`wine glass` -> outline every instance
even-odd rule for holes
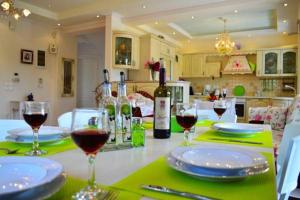
[[[176,106],[176,120],[179,125],[184,129],[184,145],[189,145],[191,142],[190,129],[194,126],[197,121],[197,111],[196,104],[194,103],[177,103]]]
[[[222,116],[225,112],[227,108],[226,103],[226,101],[222,100],[217,100],[213,102],[215,103],[214,104],[213,107],[216,114],[218,115],[219,119],[220,120]]]
[[[84,188],[74,195],[73,194],[73,199],[81,200],[98,199],[103,199],[107,195],[107,191],[100,187],[96,185],[95,180],[95,159],[97,154],[101,148],[107,141],[109,137],[110,133],[108,126],[108,113],[106,109],[74,109],[72,114],[71,137],[76,145],[85,152],[88,157],[89,173],[88,186]]]
[[[39,148],[38,135],[39,130],[42,124],[46,121],[49,110],[49,106],[48,102],[42,102],[27,101],[23,102],[23,107],[22,111],[23,113],[23,117],[26,122],[26,123],[30,125],[33,131],[33,139],[32,150],[28,152],[25,153],[25,155],[32,156],[39,156],[47,153],[46,151]]]

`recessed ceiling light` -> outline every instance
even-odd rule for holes
[[[284,3],[283,6],[286,7],[289,5],[286,3]]]
[[[174,35],[176,35],[176,32],[171,33]]]
[[[146,5],[143,4],[142,7],[144,10],[146,7]]]
[[[214,39],[218,40],[220,38],[217,37]]]
[[[100,15],[95,16],[98,18],[100,18]]]
[[[158,25],[160,23],[157,21],[156,20],[155,25]]]
[[[195,19],[195,17],[193,16],[190,18]]]
[[[284,35],[288,34],[286,33],[288,32],[283,32]]]
[[[287,20],[283,20],[283,23],[287,23]]]
[[[60,22],[59,24],[58,22],[57,26],[61,26]]]
[[[238,13],[238,10],[234,10],[234,13]]]

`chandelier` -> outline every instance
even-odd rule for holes
[[[8,16],[13,16],[15,20],[17,20],[22,17],[27,17],[32,13],[27,9],[21,9],[14,7],[14,3],[13,0],[5,0],[0,3],[0,14],[3,13],[7,15]]]
[[[224,22],[224,32],[220,34],[216,43],[215,42],[215,47],[220,54],[225,54],[225,55],[229,54],[233,51],[235,44],[236,43],[232,42],[229,36],[229,35],[226,30],[226,22],[227,20],[223,18],[219,18]]]

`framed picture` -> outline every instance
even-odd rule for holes
[[[74,81],[75,71],[74,64],[75,66],[75,60],[73,59],[66,58],[62,58],[62,97],[73,97],[74,95],[74,89],[75,85]]]
[[[39,50],[37,52],[37,66],[40,67],[45,67],[45,51]]]
[[[26,64],[33,64],[33,58],[34,54],[33,51],[24,49],[21,49],[21,63]]]

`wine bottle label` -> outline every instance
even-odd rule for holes
[[[156,97],[155,100],[155,129],[170,129],[170,97]]]

